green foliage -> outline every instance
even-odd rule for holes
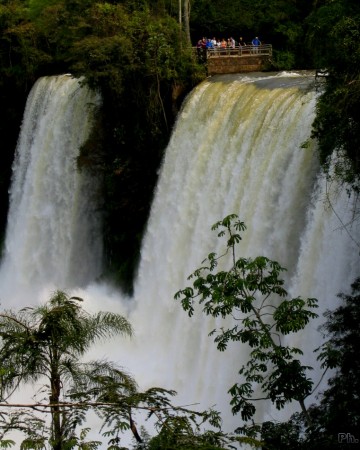
[[[315,55],[315,67],[326,70],[327,75],[323,93],[318,103],[313,135],[318,139],[320,156],[322,162],[325,168],[329,169],[332,155],[336,156],[336,166],[334,172],[328,175],[344,183],[349,183],[353,190],[359,193],[360,171],[360,157],[359,153],[360,143],[360,124],[358,111],[360,103],[360,85],[359,81],[360,71],[360,4],[355,0],[320,1],[319,5],[308,19],[310,32],[308,38]]]
[[[85,364],[81,362],[81,358],[93,343],[118,335],[131,336],[132,328],[128,321],[118,314],[102,312],[91,315],[85,312],[80,305],[81,299],[69,296],[61,291],[56,291],[48,303],[34,308],[23,308],[18,314],[7,311],[0,315],[0,334],[1,397],[3,401],[11,396],[13,392],[26,383],[46,379],[44,389],[50,402],[49,407],[52,419],[51,434],[48,438],[54,449],[63,449],[73,442],[75,429],[84,422],[87,407],[76,407],[67,412],[66,406],[59,406],[62,396],[73,398],[80,402],[89,398],[90,393],[98,384],[99,375],[116,380],[123,393],[136,391],[136,385],[132,377],[119,370],[112,364],[100,361]],[[23,442],[24,448],[37,442],[32,434],[33,430],[43,426],[42,422],[30,428],[22,426],[22,415],[20,411],[13,421],[8,422],[8,429],[24,430],[27,437]],[[43,437],[39,445],[45,442]]]
[[[323,328],[324,334],[328,339],[320,348],[319,358],[322,362],[323,367],[329,367],[335,370],[328,383],[328,387],[322,395],[319,407],[314,408],[313,414],[317,416],[319,429],[325,429],[327,433],[333,440],[337,440],[337,433],[341,433],[343,429],[358,437],[358,431],[360,427],[360,360],[358,350],[360,343],[359,321],[360,317],[360,277],[353,282],[351,295],[338,294],[343,303],[334,311],[328,311],[325,315],[327,320]]]
[[[161,428],[157,436],[147,440],[144,447],[138,447],[150,450],[174,450],[178,449],[187,450],[193,449],[210,450],[223,450],[231,448],[235,448],[231,443],[240,442],[246,442],[241,438],[226,434],[221,431],[221,419],[218,412],[210,410],[201,414],[193,412],[186,415],[172,415],[165,417],[161,420]],[[212,426],[212,430],[200,430],[205,422],[207,422]],[[199,422],[196,417],[202,417]]]
[[[302,448],[300,434],[301,428],[295,421],[291,420],[285,423],[265,422],[261,427],[261,435],[264,443],[262,448],[265,450],[299,450]]]
[[[40,39],[35,26],[32,22],[28,20],[27,10],[23,2],[15,0],[3,2],[0,6],[0,72],[1,76],[0,87],[8,77],[14,77],[20,85],[28,79],[33,79],[39,67],[49,61],[49,57],[41,47]]]
[[[269,450],[345,450],[349,448],[349,444],[356,444],[360,422],[360,409],[359,405],[360,391],[360,358],[357,350],[360,343],[360,336],[358,324],[360,317],[360,278],[353,283],[351,295],[339,294],[341,301],[340,306],[334,310],[325,312],[326,321],[322,328],[326,341],[319,347],[319,359],[322,363],[324,368],[332,368],[333,371],[326,388],[318,397],[319,403],[311,405],[307,411],[311,419],[311,427],[308,426],[307,420],[303,412],[294,414],[289,421],[282,423],[266,422],[261,425],[254,425],[240,431],[252,434],[260,434],[263,442],[262,448]],[[344,434],[354,440],[340,439]]]
[[[46,419],[38,417],[32,411],[28,411],[24,408],[20,408],[15,411],[11,409],[8,411],[2,407],[0,414],[0,448],[11,448],[17,444],[11,439],[6,439],[5,436],[12,430],[19,430],[24,436],[24,438],[20,445],[20,449],[25,449],[29,448],[34,449],[46,449],[46,442],[48,434],[46,424]]]
[[[6,448],[4,449],[10,448],[15,445],[15,442],[11,440],[1,440],[0,443],[0,448]]]
[[[274,69],[277,70],[291,70],[295,65],[295,57],[294,53],[284,50],[286,51],[280,51],[276,49],[274,49],[273,54],[272,64]]]
[[[302,365],[298,357],[303,352],[299,349],[282,344],[282,336],[303,330],[310,320],[318,316],[312,310],[317,307],[317,299],[282,299],[288,295],[280,275],[285,269],[277,262],[262,256],[251,259],[236,256],[236,249],[242,238],[240,232],[245,230],[245,225],[233,213],[215,224],[211,229],[219,231],[218,236],[227,238],[226,251],[218,257],[214,252],[209,254],[205,264],[188,277],[194,280],[193,285],[177,292],[175,298],[180,300],[183,308],[190,316],[194,314],[196,304],[201,305],[203,312],[214,317],[232,317],[232,324],[213,331],[209,335],[216,335],[215,342],[220,351],[225,350],[230,342],[240,342],[249,346],[250,353],[248,362],[241,367],[239,373],[243,381],[234,385],[230,389],[232,409],[234,413],[240,412],[243,420],[250,420],[256,412],[254,403],[256,386],[260,385],[265,399],[270,399],[280,410],[287,403],[296,399],[304,410],[304,400],[311,392],[313,382],[307,375],[307,371],[312,368]],[[218,270],[219,261],[226,259],[230,266],[229,270]]]
[[[148,445],[148,450],[159,450],[164,449],[171,450],[175,450],[179,449],[184,450],[196,449],[209,450],[220,450],[224,449],[223,445],[223,437],[220,433],[212,432],[208,432],[202,435],[195,433],[188,418],[181,417],[169,418],[165,423],[162,430],[157,436],[151,439]]]
[[[132,336],[132,328],[126,319],[118,314],[103,312],[88,314],[81,306],[82,299],[68,296],[64,291],[57,291],[46,304],[35,307],[24,308],[17,313],[6,311],[0,314],[0,392],[1,396],[0,423],[0,446],[7,449],[13,442],[5,437],[15,429],[23,435],[20,449],[39,449],[68,450],[75,449],[94,450],[102,446],[102,441],[88,439],[89,428],[84,427],[89,410],[93,411],[100,420],[102,438],[106,438],[110,449],[120,449],[121,435],[130,429],[139,445],[144,442],[136,427],[135,415],[142,412],[153,419],[160,438],[153,442],[176,442],[184,448],[191,442],[199,442],[199,448],[215,450],[237,439],[227,435],[221,431],[221,419],[217,411],[193,411],[186,408],[173,406],[171,399],[176,395],[175,391],[154,386],[143,392],[139,392],[135,381],[131,375],[113,363],[104,360],[84,362],[83,357],[92,344],[119,335]],[[12,394],[25,384],[36,381],[41,384],[31,404],[17,405],[11,403]],[[51,417],[50,428],[47,420],[43,418],[46,413]],[[212,431],[204,429],[206,423],[212,427]]]

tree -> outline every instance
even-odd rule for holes
[[[313,126],[313,135],[318,140],[320,158],[323,166],[331,176],[350,187],[356,192],[360,192],[360,123],[358,111],[360,106],[360,3],[356,0],[324,0],[316,2],[316,7],[307,20],[309,30],[307,40],[313,51],[315,68],[323,70],[326,75],[324,88],[317,105],[316,116]],[[332,174],[329,170],[335,158],[335,169]]]
[[[64,291],[56,291],[45,305],[20,310],[17,314],[11,311],[4,311],[0,316],[0,448],[9,448],[16,443],[8,438],[8,433],[14,430],[20,431],[24,437],[20,448],[42,450],[49,447],[55,450],[68,450],[72,449],[95,450],[103,443],[99,440],[89,440],[87,436],[90,429],[86,427],[77,432],[78,427],[85,425],[88,411],[93,411],[101,420],[101,436],[108,438],[108,444],[112,450],[121,450],[120,442],[122,433],[130,429],[136,442],[136,448],[167,448],[170,442],[177,448],[186,448],[190,441],[198,448],[215,450],[227,447],[227,443],[240,440],[221,432],[221,416],[215,411],[197,411],[172,404],[170,400],[177,392],[159,387],[152,387],[143,392],[139,391],[134,378],[110,361],[100,361],[82,362],[85,353],[96,341],[118,335],[132,336],[132,328],[128,321],[119,314],[102,312],[92,315],[85,312],[79,304],[83,301],[77,297],[69,297]],[[10,401],[13,393],[23,386],[32,382],[44,383],[35,396],[36,400],[39,394],[46,397],[29,403],[14,403]],[[153,419],[158,435],[150,439],[145,431],[136,429],[135,413],[144,413]],[[203,428],[208,422],[212,427],[211,431]],[[51,419],[49,428],[47,414]]]
[[[165,408],[161,411],[157,410],[153,412],[158,415],[158,434],[153,437],[145,436],[143,446],[136,447],[136,450],[188,450],[192,449],[207,450],[225,450],[230,448],[234,448],[230,443],[237,442],[241,442],[241,438],[227,434],[221,431],[221,418],[218,412],[211,410],[199,414],[194,411],[190,411],[180,407],[178,410],[174,409],[172,414],[164,414]],[[212,426],[211,430],[203,429],[203,425],[207,422]]]
[[[319,358],[323,366],[333,369],[332,375],[328,381],[327,389],[319,397],[320,403],[309,408],[313,424],[313,429],[303,448],[310,449],[324,448],[329,449],[346,449],[352,443],[359,442],[360,416],[360,361],[358,349],[360,344],[360,332],[359,328],[360,314],[360,278],[357,278],[351,286],[352,290],[351,295],[341,293],[337,295],[341,300],[340,306],[334,310],[325,312],[326,321],[322,328],[324,335],[325,342],[319,349]]]
[[[175,298],[181,300],[182,307],[191,316],[194,312],[196,303],[200,304],[204,313],[214,317],[233,318],[232,323],[210,333],[215,336],[215,341],[219,350],[223,352],[231,341],[247,344],[250,349],[249,361],[240,368],[241,381],[230,388],[232,410],[234,414],[240,412],[244,421],[252,419],[256,411],[254,403],[257,399],[255,395],[255,386],[260,386],[263,393],[262,399],[270,399],[279,410],[293,400],[298,402],[310,426],[311,420],[305,405],[305,399],[311,394],[313,383],[306,372],[311,368],[304,366],[298,358],[303,352],[298,348],[284,345],[283,336],[303,330],[309,321],[317,316],[312,310],[318,305],[315,298],[304,299],[300,298],[286,299],[287,293],[280,275],[285,269],[277,262],[262,256],[254,258],[237,258],[237,245],[242,239],[239,233],[245,230],[245,224],[238,219],[237,215],[231,214],[215,224],[212,229],[219,230],[218,237],[227,236],[226,252],[219,256],[211,252],[203,265],[188,278],[194,280],[192,286],[176,292]],[[231,266],[229,270],[217,270],[219,262],[225,258]]]
[[[321,348],[320,359],[323,363],[323,367],[333,368],[335,372],[328,382],[329,388],[323,393],[320,406],[320,410],[325,413],[320,415],[327,420],[326,427],[327,431],[336,434],[346,429],[347,433],[357,434],[360,428],[360,360],[358,351],[360,344],[360,332],[359,328],[360,318],[360,278],[357,278],[352,285],[352,295],[338,294],[343,303],[334,311],[327,311],[325,315],[327,320],[323,328],[327,340]]]
[[[188,46],[191,46],[190,24],[190,11],[191,7],[190,4],[190,0],[183,0],[184,6],[184,19],[185,23],[184,24],[185,28],[186,42]]]
[[[82,423],[87,407],[81,406],[69,412],[65,397],[83,400],[85,392],[95,388],[98,384],[99,377],[106,377],[117,382],[123,392],[129,394],[136,391],[136,384],[132,377],[109,363],[102,361],[84,363],[80,360],[93,343],[117,335],[132,336],[132,327],[125,318],[117,314],[100,312],[91,316],[80,307],[81,298],[69,297],[65,292],[56,291],[47,304],[32,308],[23,308],[18,314],[8,311],[0,315],[0,364],[1,398],[2,402],[7,401],[14,391],[26,383],[40,381],[45,378],[45,388],[49,401],[49,408],[38,405],[37,410],[50,410],[51,420],[51,431],[49,440],[54,450],[62,450],[73,438],[75,427]]]
[[[325,390],[317,396],[317,404],[312,404],[308,409],[312,424],[312,428],[308,427],[305,417],[302,413],[297,413],[292,416],[289,421],[283,423],[265,422],[261,427],[261,438],[264,450],[345,450],[349,448],[349,444],[355,444],[359,441],[360,418],[360,361],[358,349],[360,344],[359,322],[360,318],[360,278],[357,278],[352,285],[352,295],[337,294],[342,301],[339,307],[332,311],[325,311],[326,322],[320,327],[324,334],[324,342],[319,348],[320,355],[318,359],[322,361],[323,367],[334,369]]]

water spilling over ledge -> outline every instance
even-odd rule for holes
[[[241,245],[242,256],[265,255],[287,267],[286,287],[292,296],[317,297],[322,311],[337,304],[336,294],[341,291],[347,292],[355,276],[359,260],[358,248],[339,222],[350,223],[353,202],[344,192],[330,193],[331,208],[327,202],[329,187],[321,173],[316,156],[316,142],[309,140],[318,95],[311,85],[313,78],[305,73],[282,73],[217,76],[203,82],[189,95],[179,115],[161,167],[161,172],[141,252],[141,258],[133,298],[125,298],[121,293],[95,281],[101,264],[101,237],[93,191],[95,180],[83,180],[73,161],[91,123],[87,104],[99,101],[93,94],[80,88],[77,81],[67,76],[42,79],[35,86],[29,97],[15,161],[5,255],[0,272],[0,295],[3,307],[24,306],[48,299],[50,291],[55,287],[67,289],[85,299],[85,306],[89,311],[109,309],[126,315],[135,328],[135,338],[131,341],[111,342],[94,350],[92,356],[110,358],[132,371],[142,389],[155,385],[178,390],[178,404],[198,403],[201,410],[213,405],[223,412],[224,428],[229,431],[239,426],[239,418],[231,415],[227,391],[237,378],[237,372],[247,353],[237,344],[220,354],[207,334],[221,322],[198,314],[190,320],[173,298],[175,292],[188,284],[186,279],[210,251],[222,252],[216,234],[210,231],[211,225],[230,213],[237,213],[247,226]],[[304,333],[295,337],[293,342],[309,350],[318,346],[321,338],[313,323]],[[259,411],[263,418],[272,417],[273,410],[267,404]],[[359,240],[359,224],[353,224],[350,233]],[[304,363],[314,364],[312,354]]]

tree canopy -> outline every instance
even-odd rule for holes
[[[106,377],[116,381],[123,392],[129,394],[136,392],[136,384],[132,377],[109,363],[102,361],[84,363],[82,358],[91,345],[100,340],[118,335],[132,336],[132,328],[128,321],[118,314],[101,312],[93,315],[86,313],[80,306],[81,299],[69,296],[61,291],[56,291],[47,304],[36,307],[24,308],[17,313],[6,311],[0,315],[0,335],[1,397],[2,403],[8,400],[19,387],[28,383],[38,382],[45,378],[45,389],[43,393],[48,399],[51,418],[51,430],[48,438],[54,450],[65,448],[68,442],[74,439],[73,433],[77,425],[84,421],[84,413],[81,408],[68,412],[66,406],[59,406],[63,402],[67,402],[66,397],[75,398],[79,396],[85,398],[85,393],[95,389],[99,384],[99,379]],[[47,439],[46,434],[42,436],[38,435],[35,439],[43,442]],[[31,429],[29,438],[33,439],[34,429]]]
[[[359,438],[359,426],[360,416],[359,401],[360,395],[359,384],[360,362],[359,354],[356,350],[359,345],[359,304],[360,280],[356,279],[352,286],[351,295],[339,294],[341,305],[333,311],[328,310],[325,314],[326,321],[322,327],[324,342],[318,350],[320,359],[325,367],[332,368],[332,374],[324,391],[319,394],[317,398],[318,402],[311,405],[308,409],[312,425],[309,429],[306,419],[302,413],[294,414],[289,421],[283,423],[265,422],[261,428],[261,438],[265,443],[264,449],[273,450],[281,450],[285,449],[300,450],[345,450],[352,444],[355,448]]]
[[[316,68],[321,69],[326,73],[325,89],[318,102],[313,135],[318,139],[320,151],[320,157],[324,167],[329,169],[331,159],[335,156],[336,160],[334,177],[340,182],[347,183],[358,193],[360,188],[360,156],[359,152],[360,144],[360,125],[358,112],[360,103],[360,5],[356,0],[344,1],[340,0],[332,1],[325,0],[318,3],[316,8],[308,18],[309,30],[308,40],[313,46],[315,57]]]

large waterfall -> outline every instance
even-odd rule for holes
[[[91,121],[88,104],[98,104],[98,98],[78,85],[77,81],[67,76],[41,79],[34,87],[28,101],[15,161],[5,254],[0,274],[0,296],[3,307],[13,307],[46,300],[54,287],[65,288],[85,299],[87,310],[108,309],[127,315],[136,330],[133,341],[111,342],[94,350],[93,355],[108,357],[129,369],[142,387],[159,386],[176,389],[179,394],[177,404],[198,404],[201,410],[211,406],[223,412],[224,426],[229,431],[239,425],[239,419],[230,413],[228,389],[237,379],[237,372],[246,356],[239,344],[220,354],[207,333],[222,322],[199,315],[190,319],[173,299],[175,292],[187,285],[187,277],[211,251],[221,252],[219,240],[210,229],[212,224],[230,213],[237,213],[247,226],[240,249],[242,256],[265,255],[287,267],[286,286],[291,296],[317,297],[320,303],[320,312],[337,305],[337,292],[346,292],[357,274],[360,235],[359,224],[352,221],[352,199],[336,186],[328,184],[321,174],[316,155],[316,144],[310,137],[317,95],[309,74],[296,73],[215,77],[200,84],[188,97],[176,123],[163,163],[141,252],[141,258],[133,298],[128,298],[95,280],[101,268],[101,219],[97,214],[97,188],[95,182],[76,170],[76,150],[88,133]],[[321,341],[316,322],[292,340],[308,350],[303,362],[315,364],[311,352]],[[260,411],[265,418],[272,417],[273,411],[266,406]]]

